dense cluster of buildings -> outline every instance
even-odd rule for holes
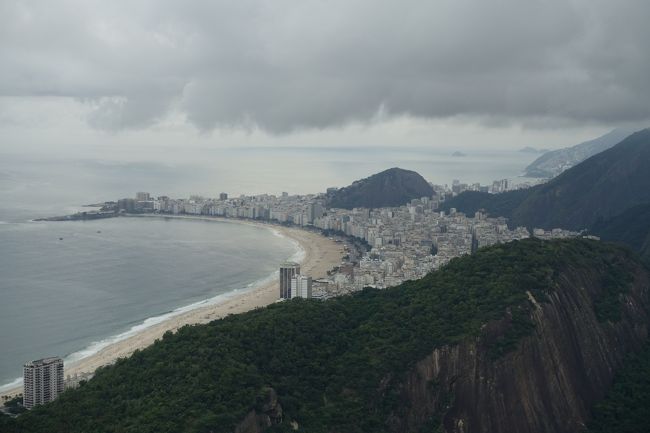
[[[492,185],[482,185],[479,183],[474,183],[470,184],[464,183],[457,179],[453,180],[450,190],[452,194],[456,195],[466,191],[475,191],[495,194],[520,189],[529,188],[545,181],[545,179],[535,179],[529,178],[524,181],[515,181],[505,178],[507,179],[502,179],[493,181]]]
[[[363,241],[369,248],[361,256],[346,260],[326,278],[311,281],[303,281],[299,268],[295,269],[290,266],[281,269],[280,286],[280,298],[287,299],[298,293],[316,297],[330,297],[367,287],[385,288],[422,277],[458,256],[471,253],[482,247],[529,237],[531,233],[525,227],[509,228],[505,218],[492,218],[479,212],[471,216],[456,211],[444,212],[439,210],[441,202],[447,197],[469,189],[487,190],[496,193],[513,187],[506,180],[495,182],[492,188],[463,184],[455,180],[451,187],[434,185],[435,195],[412,200],[401,207],[370,209],[326,209],[326,194],[290,195],[285,192],[278,196],[267,194],[229,198],[226,193],[221,193],[218,199],[192,196],[188,199],[173,199],[166,196],[152,197],[147,193],[139,191],[134,199],[124,199],[106,205],[118,212],[143,212],[197,215],[260,220],[320,230]],[[531,235],[546,239],[575,236],[579,234],[556,228],[551,231],[535,229]]]

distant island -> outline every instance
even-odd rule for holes
[[[519,150],[519,152],[523,153],[542,154],[549,152],[549,149],[541,148],[540,149],[529,146],[528,146]]]
[[[454,151],[451,156],[454,157],[465,157],[468,155],[464,153],[459,151]]]

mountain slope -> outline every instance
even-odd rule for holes
[[[481,208],[496,216],[504,216],[510,219],[510,224],[551,229],[558,227],[577,230],[589,228],[601,219],[609,219],[636,205],[650,203],[650,176],[648,170],[650,166],[650,129],[645,129],[630,136],[612,148],[594,156],[568,170],[549,182],[523,191],[515,191],[492,195],[486,193],[462,194],[445,203],[445,208],[455,207],[460,211],[470,214]]]
[[[547,152],[538,158],[526,167],[524,177],[530,177],[551,178],[576,165],[592,156],[604,151],[612,147],[634,132],[635,131],[624,129],[614,129],[608,133],[595,139],[587,141],[571,147],[551,151]]]
[[[590,230],[590,232],[598,236],[603,240],[607,241],[618,242],[629,246],[640,253],[646,260],[650,261],[650,203],[632,207],[628,209],[619,215],[607,220],[598,220]]]
[[[357,181],[346,187],[342,188],[329,195],[327,202],[328,208],[338,208],[351,209],[357,207],[372,208],[401,206],[413,199],[432,196],[434,192],[432,188],[425,179],[416,172],[397,168],[392,168]]]
[[[323,301],[294,300],[201,326],[185,327],[150,347],[99,371],[93,380],[76,390],[68,391],[54,403],[31,411],[6,426],[5,431],[36,432],[54,431],[85,432],[264,432],[402,432],[428,431],[498,433],[543,431],[553,433],[573,432],[588,419],[589,407],[603,396],[626,353],[638,349],[647,335],[649,273],[625,250],[589,240],[543,242],[531,239],[483,249],[474,255],[453,260],[447,267],[424,278],[382,291],[368,289],[354,295]]]

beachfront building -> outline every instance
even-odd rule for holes
[[[300,265],[296,263],[292,262],[284,262],[280,267],[280,299],[291,299],[291,281],[296,275],[300,274]]]
[[[291,297],[294,298],[298,297],[303,298],[312,298],[312,278],[308,276],[298,274],[291,279]]]
[[[23,403],[25,408],[30,409],[37,405],[50,402],[57,398],[64,390],[64,371],[63,360],[58,357],[50,357],[29,362],[24,365],[24,386]]]

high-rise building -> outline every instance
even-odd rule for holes
[[[64,371],[63,360],[58,357],[51,357],[29,362],[24,365],[24,388],[23,403],[26,409],[30,409],[37,405],[47,403],[57,398],[64,390]]]
[[[149,201],[150,199],[150,194],[147,192],[137,192],[136,195],[136,201]]]
[[[320,202],[313,202],[308,205],[307,210],[307,222],[309,223],[313,223],[315,219],[322,217],[324,213],[324,210]]]
[[[222,201],[224,201],[228,199],[228,194],[226,193],[220,193],[219,198]]]
[[[300,273],[300,265],[296,263],[292,262],[284,262],[280,267],[280,299],[291,299],[291,279]]]
[[[312,281],[311,277],[299,274],[291,279],[291,297],[294,298],[298,297],[303,298],[312,298]]]
[[[134,212],[136,207],[136,200],[135,200],[131,198],[126,198],[122,199],[119,199],[117,203],[117,207],[119,211],[123,210],[129,213]]]

